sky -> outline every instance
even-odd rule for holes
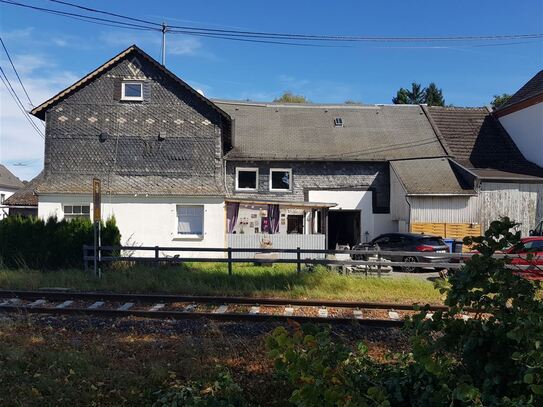
[[[340,103],[349,100],[370,104],[389,103],[400,87],[409,87],[412,82],[427,84],[433,81],[442,89],[446,103],[458,106],[487,106],[494,94],[513,93],[543,67],[543,40],[500,41],[472,44],[434,44],[422,43],[392,44],[376,43],[344,44],[340,47],[305,47],[242,42],[175,34],[168,34],[166,66],[195,88],[200,89],[210,98],[270,101],[287,91],[306,96],[311,102]],[[425,1],[295,0],[266,2],[250,0],[146,1],[70,0],[81,5],[168,24],[224,29],[281,32],[304,34],[420,37],[425,36],[469,36],[543,33],[543,0],[487,0]],[[155,58],[160,59],[161,34],[97,25],[0,3],[0,33],[34,105],[39,105],[132,44],[136,44]],[[0,161],[22,180],[32,179],[43,167],[44,141],[31,127],[8,94],[4,86],[0,83]],[[0,64],[29,111],[30,107],[1,48]],[[84,12],[44,0],[17,0],[22,3],[80,13]]]

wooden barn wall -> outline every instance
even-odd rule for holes
[[[453,223],[478,223],[478,201],[477,197],[463,196],[449,196],[445,197],[408,197],[411,204],[411,223],[420,222]]]
[[[518,222],[522,223],[520,229],[523,236],[528,235],[529,230],[534,228],[537,221],[543,218],[543,185],[539,184],[497,183],[483,182],[479,193],[480,207],[480,222],[485,230],[492,221],[497,219],[501,216],[506,216]]]

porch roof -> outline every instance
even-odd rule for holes
[[[249,204],[274,204],[286,206],[297,207],[322,208],[332,208],[338,205],[335,203],[314,202],[300,201],[282,201],[278,200],[258,199],[236,198],[227,198],[225,202],[233,202]]]

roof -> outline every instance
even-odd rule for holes
[[[0,164],[0,187],[3,187],[11,189],[18,189],[24,186],[23,182],[18,178],[2,164]]]
[[[36,193],[36,189],[42,180],[43,178],[43,171],[42,171],[22,188],[17,191],[6,200],[3,204],[10,206],[38,206],[38,197]]]
[[[197,91],[164,66],[157,61],[134,44],[118,54],[67,88],[63,90],[54,96],[33,109],[31,113],[42,120],[45,120],[45,111],[57,103],[75,92],[121,60],[133,53],[137,53],[153,64],[168,76],[173,79],[192,93],[225,116],[228,117],[228,115],[214,104],[201,93]]]
[[[419,105],[333,105],[311,104],[259,103],[213,100],[217,105],[234,119],[233,142],[234,148],[227,154],[227,159],[303,160],[368,161],[384,161],[398,159],[444,156],[445,152]],[[334,118],[342,118],[343,127],[334,127]]]
[[[505,113],[505,111],[512,107],[512,106],[520,104],[543,94],[543,69],[535,75],[524,85],[515,93],[511,97],[510,99],[496,110],[496,113],[502,112]]]
[[[531,176],[543,176],[543,169],[530,161],[526,160],[514,142],[496,118],[492,116],[487,108],[481,107],[470,108],[448,107],[424,107],[435,127],[436,131],[446,145],[451,156],[462,166],[469,169],[485,169],[513,173],[520,177],[524,175]]]
[[[432,159],[423,159],[392,161],[391,165],[400,182],[408,195],[475,195],[475,192],[464,184],[456,174],[451,164],[447,158],[436,158]]]
[[[480,179],[490,181],[494,180],[505,181],[518,181],[527,182],[531,181],[536,182],[542,182],[543,178],[541,177],[514,173],[492,169],[485,168],[485,169],[472,168],[468,170],[475,175]]]
[[[274,204],[286,206],[300,207],[321,208],[332,208],[338,205],[335,203],[318,202],[302,201],[286,201],[280,200],[260,199],[238,198],[232,197],[226,198],[226,202],[232,202],[244,204]]]

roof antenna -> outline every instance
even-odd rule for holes
[[[165,22],[163,22],[162,25],[162,56],[162,62],[161,62],[163,66],[165,66],[166,58],[166,38],[167,26]]]

